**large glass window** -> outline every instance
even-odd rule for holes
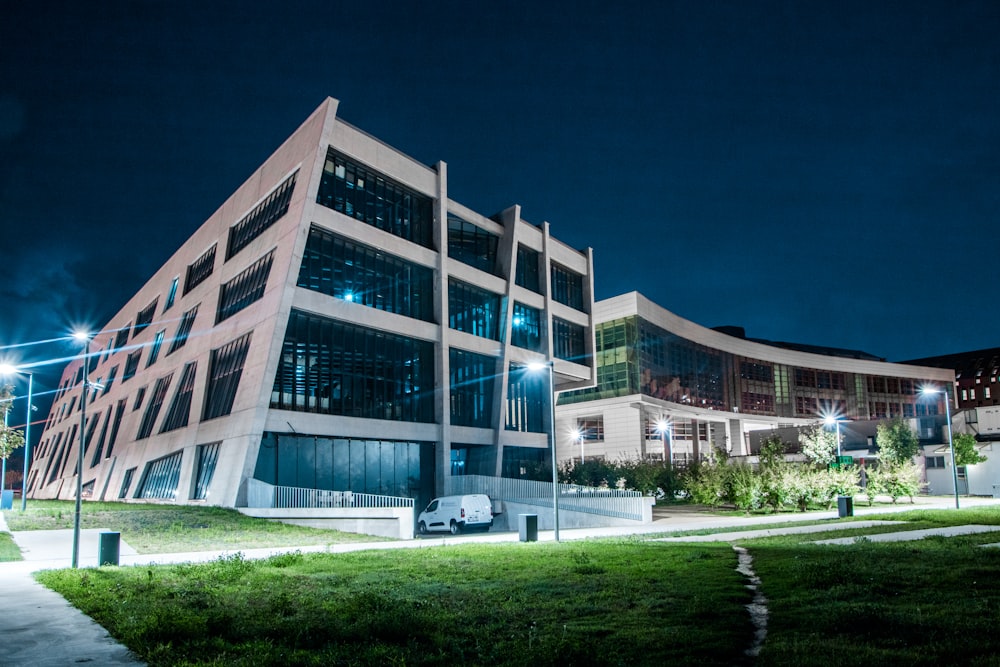
[[[517,251],[515,277],[515,284],[541,294],[539,265],[540,263],[540,252],[520,244]]]
[[[541,326],[542,315],[540,310],[520,303],[514,302],[511,326],[511,345],[535,351],[542,351]]]
[[[208,495],[208,489],[214,475],[220,447],[222,443],[216,442],[211,444],[199,445],[197,448],[197,456],[195,478],[196,482],[192,496],[193,500],[205,500]]]
[[[449,278],[449,328],[494,340],[500,340],[499,317],[501,299],[499,295],[458,280]]]
[[[165,418],[160,430],[160,434],[166,432],[187,426],[189,421],[190,409],[196,374],[197,362],[192,360],[184,366],[178,387],[169,407]]]
[[[157,332],[151,346],[146,366],[147,368],[153,364],[157,360],[164,336],[165,336],[165,329]]]
[[[432,249],[433,214],[431,198],[399,184],[379,173],[363,166],[330,148],[327,157],[317,198],[317,203],[400,237]]]
[[[338,298],[386,311],[426,321],[433,321],[433,269],[401,259],[377,249],[357,243],[316,227],[311,228],[296,285]]]
[[[251,340],[252,333],[248,333],[211,352],[209,370],[203,412],[203,421],[230,414],[233,405]]]
[[[131,485],[136,468],[131,468],[126,470],[119,493],[118,498],[122,500],[126,498]]]
[[[122,398],[117,404],[115,410],[115,414],[110,433],[107,448],[106,457],[110,457],[117,439],[122,419],[127,406],[127,398]]]
[[[91,468],[95,467],[100,461],[103,450],[106,440],[106,436],[113,408],[109,406],[106,412],[96,446],[90,464]]]
[[[586,329],[582,326],[557,318],[553,318],[553,353],[556,357],[581,364],[586,362],[586,351],[584,338]]]
[[[495,235],[450,213],[448,213],[448,256],[469,265],[489,273],[497,274],[497,249],[499,238]]]
[[[275,485],[416,498],[418,507],[430,500],[434,481],[434,442],[423,442],[335,437],[323,437],[265,432],[260,445],[254,478]]]
[[[556,301],[580,311],[584,311],[583,280],[583,276],[560,265],[553,263],[551,266],[552,298]]]
[[[271,226],[287,212],[296,180],[297,175],[296,171],[237,223],[230,228],[227,247],[226,262],[263,232]]]
[[[130,323],[118,330],[117,330],[112,350],[112,353],[116,352],[123,347],[124,347],[128,340],[129,334],[131,327],[131,323]]]
[[[275,379],[271,401],[272,408],[377,419],[417,422],[434,422],[434,349],[432,343],[377,330],[292,311],[283,344],[281,361]]]
[[[179,277],[175,277],[172,281],[165,302],[163,312],[165,312],[171,308],[174,304],[179,284]]]
[[[134,376],[140,362],[142,349],[131,351],[126,360],[122,378],[122,382],[125,382]]]
[[[638,318],[634,316],[601,323],[595,324],[595,345],[597,365],[597,386],[593,388],[564,392],[559,394],[559,403],[564,404],[596,399],[630,395],[639,393],[641,375],[636,351],[638,344]]]
[[[138,440],[148,437],[152,432],[155,423],[171,382],[173,373],[171,373],[163,377],[158,379],[155,384],[150,400],[147,404],[136,438]]]
[[[216,319],[216,325],[242,310],[263,297],[273,260],[273,250],[231,280],[221,286]]]
[[[214,243],[210,248],[191,264],[187,268],[183,294],[185,295],[210,276],[214,269],[214,264],[216,252],[216,246]]]
[[[451,424],[489,428],[493,427],[492,407],[493,403],[493,391],[497,362],[495,358],[467,351],[450,348],[450,368]]]
[[[172,499],[176,497],[180,475],[182,456],[182,452],[179,452],[147,463],[135,494],[135,498],[150,499]]]
[[[156,298],[138,313],[135,322],[133,330],[133,338],[139,334],[152,323],[158,300],[158,298]]]
[[[183,314],[174,337],[166,355],[170,354],[184,346],[194,324],[200,303]]]
[[[549,385],[548,387],[548,371],[533,371],[523,366],[511,364],[509,368],[505,430],[533,432],[545,432],[544,417],[548,408]]]

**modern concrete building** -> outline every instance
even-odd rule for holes
[[[595,303],[597,386],[560,394],[556,417],[558,459],[589,457],[671,459],[680,464],[706,457],[717,447],[736,457],[750,454],[749,433],[759,430],[818,424],[827,414],[845,420],[868,420],[894,417],[915,418],[944,414],[943,397],[925,398],[918,391],[926,384],[952,388],[955,373],[948,369],[888,363],[861,352],[755,341],[720,330],[706,328],[676,315],[634,292]]]
[[[488,218],[450,199],[446,164],[424,165],[337,118],[338,101],[329,99],[205,222],[88,344],[86,407],[82,409],[83,361],[67,366],[29,472],[29,493],[36,498],[74,498],[78,455],[83,444],[83,496],[94,499],[133,499],[242,506],[252,480],[268,485],[426,499],[445,490],[450,475],[517,476],[547,460],[552,394],[548,371],[528,371],[528,363],[552,363],[555,390],[593,386],[593,263],[591,249],[576,250],[552,237],[547,222],[537,226],[522,220],[517,205]]]

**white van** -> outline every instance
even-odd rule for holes
[[[445,496],[433,499],[418,516],[417,529],[420,534],[425,534],[431,531],[449,531],[454,535],[466,530],[479,530],[488,531],[493,524],[492,502],[486,494],[472,494],[468,495]]]

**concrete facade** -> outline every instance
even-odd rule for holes
[[[246,482],[260,472],[264,434],[294,440],[299,463],[277,460],[286,472],[301,464],[300,477],[327,475],[317,486],[332,486],[329,462],[305,462],[305,448],[311,437],[337,454],[366,445],[362,465],[396,466],[399,479],[386,495],[409,489],[419,502],[444,490],[453,465],[452,445],[458,443],[483,473],[498,475],[511,452],[537,450],[541,459],[547,446],[549,405],[532,406],[535,430],[510,430],[508,389],[512,370],[531,363],[552,363],[555,390],[593,385],[593,251],[573,249],[552,236],[547,222],[537,226],[522,220],[517,205],[488,218],[448,198],[447,164],[424,165],[337,118],[338,101],[328,98],[223,204],[90,341],[85,426],[80,402],[83,361],[68,364],[33,459],[28,481],[31,498],[74,498],[80,445],[84,440],[83,497],[239,506]],[[358,409],[337,414],[328,386],[300,390],[301,368],[316,369],[312,351],[295,367],[288,354],[296,342],[289,323],[298,315],[382,344],[431,345],[432,355],[404,360],[432,368],[433,381],[377,405],[369,395],[385,378],[373,375],[355,388]],[[409,271],[431,271],[431,292],[401,297],[434,301],[429,317],[405,316],[378,302],[369,305],[299,285],[312,229],[365,249],[380,272],[392,263]],[[318,192],[343,174],[331,168],[331,150],[357,166],[357,177],[348,175],[350,192],[378,186],[378,206],[404,208],[418,199],[430,199],[429,242],[419,244],[399,233],[380,214],[321,204]],[[490,396],[477,396],[483,416],[476,425],[452,425],[454,395],[450,354],[454,350],[480,355],[496,368]],[[454,280],[498,299],[497,334],[489,338],[449,326],[449,290]],[[452,258],[449,219],[456,216],[494,245],[491,271]],[[540,340],[533,350],[511,344],[515,303],[540,312]],[[538,289],[519,285],[517,260],[521,247],[538,254]],[[376,407],[387,414],[405,400],[433,406],[429,419],[376,418]],[[287,211],[252,234],[241,231],[244,221],[262,220],[285,187]],[[559,355],[553,327],[570,328],[579,356]],[[553,282],[558,274],[572,277],[577,302],[567,306]],[[196,306],[197,313],[186,339],[178,327]],[[420,457],[405,477],[399,456]],[[356,261],[323,267],[331,273],[355,269]],[[133,377],[123,378],[132,354],[139,355]],[[416,225],[415,217],[391,212],[402,225]],[[360,348],[351,351],[361,364],[372,357]],[[286,397],[308,408],[280,409]],[[278,391],[278,377],[286,378],[294,389]],[[373,290],[393,289],[386,276]],[[246,236],[234,253],[233,237]],[[414,384],[405,376],[393,387]],[[251,271],[263,261],[270,271]],[[394,374],[389,363],[377,373]],[[188,389],[180,386],[190,370]]]
[[[596,388],[562,394],[556,411],[558,460],[580,460],[583,435],[583,456],[610,459],[663,459],[670,450],[674,463],[683,464],[710,456],[714,447],[732,456],[750,455],[750,432],[819,424],[827,413],[845,420],[867,420],[882,416],[912,416],[923,411],[944,416],[943,401],[932,407],[918,395],[920,385],[954,387],[953,370],[889,363],[861,354],[819,354],[741,338],[685,320],[635,292],[596,302],[594,310],[598,382]],[[657,432],[657,422],[667,427]]]

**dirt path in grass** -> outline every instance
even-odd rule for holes
[[[753,594],[752,602],[746,606],[755,630],[753,644],[744,652],[747,656],[755,658],[759,655],[767,634],[768,609],[767,600],[760,589],[761,581],[753,569],[753,559],[747,549],[734,545],[733,549],[738,553],[738,565],[736,570],[747,578],[749,583],[745,585]]]

